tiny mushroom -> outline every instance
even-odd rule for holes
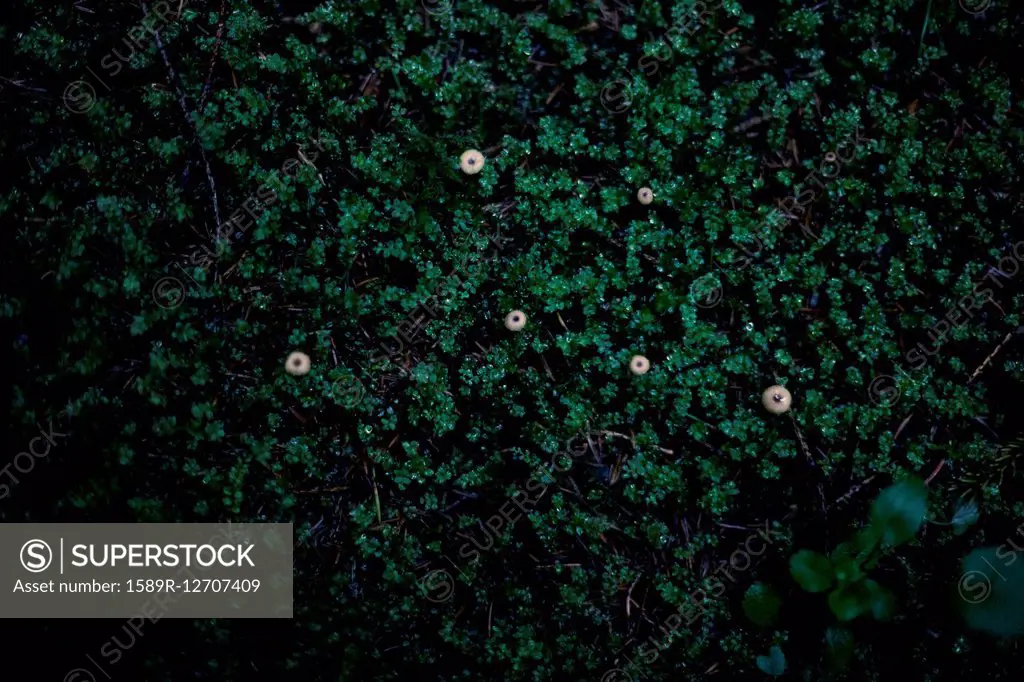
[[[505,325],[509,330],[518,332],[523,329],[526,323],[526,315],[522,311],[514,310],[507,315],[505,319]]]
[[[484,165],[485,160],[482,153],[474,149],[464,151],[460,158],[460,167],[463,172],[468,175],[472,175],[481,171]]]
[[[642,375],[648,372],[650,368],[650,363],[648,359],[641,355],[634,355],[630,361],[630,370],[636,375]]]
[[[294,375],[299,376],[307,374],[310,370],[311,366],[311,361],[308,355],[299,351],[295,351],[290,354],[287,359],[285,364],[285,368],[288,373]]]
[[[652,203],[654,198],[653,191],[648,187],[643,187],[637,192],[637,197],[640,203],[644,205],[648,205]]]
[[[774,385],[765,390],[762,395],[762,404],[768,411],[774,414],[781,414],[787,412],[791,407],[792,398],[790,392],[785,388],[778,385]]]

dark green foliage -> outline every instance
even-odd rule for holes
[[[896,607],[893,594],[867,575],[867,571],[876,567],[881,552],[906,542],[913,538],[924,521],[927,510],[927,489],[920,479],[908,479],[886,488],[871,506],[870,525],[857,532],[849,542],[843,543],[828,557],[811,550],[799,550],[790,558],[790,573],[801,588],[812,593],[823,592],[835,587],[828,596],[829,607],[839,621],[849,621],[859,616],[868,614],[881,621],[890,619]]]
[[[790,568],[793,577],[802,588],[810,592],[822,592],[828,589],[833,585],[835,577],[833,567],[828,558],[819,553],[808,550],[800,550],[791,557]]]
[[[160,621],[110,672],[113,679],[528,681],[593,680],[631,663],[650,680],[695,679],[709,669],[738,680],[772,671],[810,679],[847,660],[850,680],[1006,679],[1024,666],[1021,644],[968,628],[947,599],[973,545],[1002,543],[1022,517],[1018,407],[1024,377],[1021,219],[1024,21],[1008,1],[971,14],[954,0],[723,1],[691,32],[665,34],[692,13],[692,1],[616,2],[201,0],[170,2],[171,20],[131,48],[123,42],[145,14],[134,2],[13,0],[0,27],[0,148],[8,170],[0,190],[1,311],[11,378],[6,463],[56,414],[68,434],[0,497],[0,521],[279,521],[296,523],[296,618],[290,623]],[[36,623],[11,650],[57,641],[72,662],[31,676],[59,680],[122,630],[108,622],[69,632]],[[764,412],[759,395],[773,383],[791,390],[794,409],[779,417]],[[768,526],[773,540],[744,566],[742,538]],[[460,173],[458,155],[474,147],[488,157],[479,175]],[[296,349],[313,359],[308,375],[287,375],[283,362]],[[922,483],[889,485],[928,477],[935,521],[923,525]],[[530,317],[521,333],[507,331],[502,319],[515,308]],[[834,178],[812,177],[840,149],[845,157]],[[115,75],[103,63],[113,49],[134,52]],[[650,358],[651,371],[635,377],[626,366],[634,353]],[[526,504],[517,494],[530,480],[549,487]],[[636,202],[641,185],[654,189],[652,205]],[[553,455],[569,450],[570,468],[552,466]],[[806,205],[783,212],[787,199],[811,195]],[[601,102],[615,80],[622,98]],[[515,495],[525,510],[500,511]],[[977,508],[957,506],[968,490]]]
[[[775,620],[782,602],[772,588],[762,583],[754,583],[747,591],[742,604],[744,612],[755,624],[762,626],[770,626]]]
[[[963,559],[961,576],[958,585],[959,604],[967,624],[971,627],[1001,637],[1024,636],[1024,562],[1016,565],[1018,546],[1011,543],[1013,550],[1006,546],[977,548]]]
[[[841,627],[829,627],[825,634],[826,664],[830,672],[837,672],[845,667],[853,655],[854,647],[854,640],[849,630]]]
[[[886,547],[895,547],[908,541],[914,537],[924,522],[927,512],[927,489],[920,479],[910,479],[885,489],[872,506],[870,517],[872,532],[877,535],[882,545]]]

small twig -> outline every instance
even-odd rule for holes
[[[200,115],[203,112],[212,82],[212,79],[216,61],[221,44],[225,24],[223,18],[226,7],[226,0],[222,0],[218,20],[218,30],[216,36],[215,48],[211,57],[208,75],[201,92],[198,108]]]
[[[947,459],[943,459],[936,467],[931,474],[925,481],[925,485],[928,485],[936,476],[940,471],[944,465]]]
[[[335,367],[339,365],[337,357],[336,352],[336,346],[334,341],[333,336],[328,336],[331,345],[332,359],[333,357]],[[395,443],[393,440],[391,444]],[[391,445],[387,446],[390,448]]]
[[[806,458],[809,462],[813,462],[813,459],[806,444],[804,440],[801,432],[796,422],[795,418],[791,413],[790,417],[795,430],[799,441]]]
[[[897,440],[899,436],[902,431],[912,418],[915,415],[912,411],[903,421],[897,430],[893,437],[893,441]]]
[[[870,476],[859,484],[850,489],[846,494],[834,501],[830,508],[835,506],[849,498],[858,492],[867,484],[875,478],[875,475]]]
[[[379,497],[378,489],[375,481],[375,477],[371,477],[371,479],[373,486],[374,501],[376,514],[379,525],[382,519],[380,502]]]
[[[330,493],[343,491],[349,488],[346,486],[339,486],[337,487],[326,488],[307,490],[294,490],[291,492],[298,494],[311,494]]]
[[[967,384],[972,383],[975,379],[991,361],[1001,349],[1011,338],[1014,332],[1010,331],[1004,338],[995,349],[984,361],[979,367],[975,369],[970,378],[968,379]]]
[[[727,528],[739,530],[743,530],[745,531],[750,529],[746,527],[739,526],[718,522],[716,522],[716,525]]]
[[[160,31],[155,29],[154,33],[159,51],[169,73],[172,85],[179,96],[179,103],[188,124],[197,138],[198,132],[195,123],[195,116],[190,112],[183,89],[179,87],[179,79],[169,59],[160,35]],[[216,189],[210,165],[201,141],[198,146],[205,167],[208,183],[212,193],[213,208],[217,227],[215,233],[219,233],[221,221]],[[146,16],[149,16],[149,9],[146,1],[142,0],[141,4]]]
[[[631,596],[634,589],[640,578],[638,577],[630,587],[627,594],[626,607],[626,612],[627,618],[631,613],[631,603],[637,603],[633,601]]]
[[[219,278],[220,283],[225,279],[237,268],[240,263],[244,261],[245,257],[248,253],[248,251],[245,251],[236,263],[223,274]]]
[[[550,368],[548,363],[541,353],[540,357],[544,365],[546,373],[553,382],[557,382]]]
[[[14,80],[4,77],[0,77],[0,80],[4,81],[10,84],[23,89],[36,92],[48,92],[47,90],[39,88],[30,87],[23,84],[25,80]]]
[[[634,437],[619,433],[610,431],[597,431],[598,434],[626,439],[631,441],[636,448],[636,443]],[[657,449],[666,454],[674,454],[674,451],[658,446],[653,446]]]

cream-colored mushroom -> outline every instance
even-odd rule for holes
[[[648,359],[641,355],[634,355],[630,361],[630,370],[636,375],[642,375],[648,372],[650,368],[650,363]]]
[[[288,373],[294,375],[299,376],[307,374],[310,370],[311,366],[311,361],[308,355],[299,351],[295,351],[290,354],[287,359],[285,364],[285,368]]]
[[[524,328],[527,320],[525,313],[516,309],[508,314],[505,319],[505,325],[509,330],[518,332]]]
[[[791,407],[792,397],[789,391],[785,388],[777,384],[766,389],[762,395],[762,404],[768,411],[774,414],[781,414],[787,412]]]
[[[470,175],[479,173],[484,167],[485,159],[482,153],[474,149],[464,151],[460,158],[460,168],[465,174]]]

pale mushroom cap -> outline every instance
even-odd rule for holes
[[[527,320],[525,313],[516,309],[508,314],[505,319],[505,326],[512,331],[519,331],[524,328]]]
[[[778,385],[774,385],[765,390],[762,395],[762,404],[768,411],[774,414],[781,414],[791,409],[792,397],[789,391],[785,388]]]
[[[640,203],[644,205],[648,205],[652,203],[654,198],[653,191],[648,187],[643,187],[637,192],[637,197]]]
[[[288,357],[285,364],[286,371],[290,374],[298,376],[305,375],[310,371],[311,363],[309,356],[304,353],[296,351],[291,353]]]
[[[650,362],[645,356],[639,355],[634,355],[630,361],[630,370],[636,375],[642,375],[648,372],[650,368]]]
[[[472,175],[480,172],[483,168],[485,160],[482,153],[475,149],[471,149],[464,152],[460,157],[460,168],[465,174]]]

